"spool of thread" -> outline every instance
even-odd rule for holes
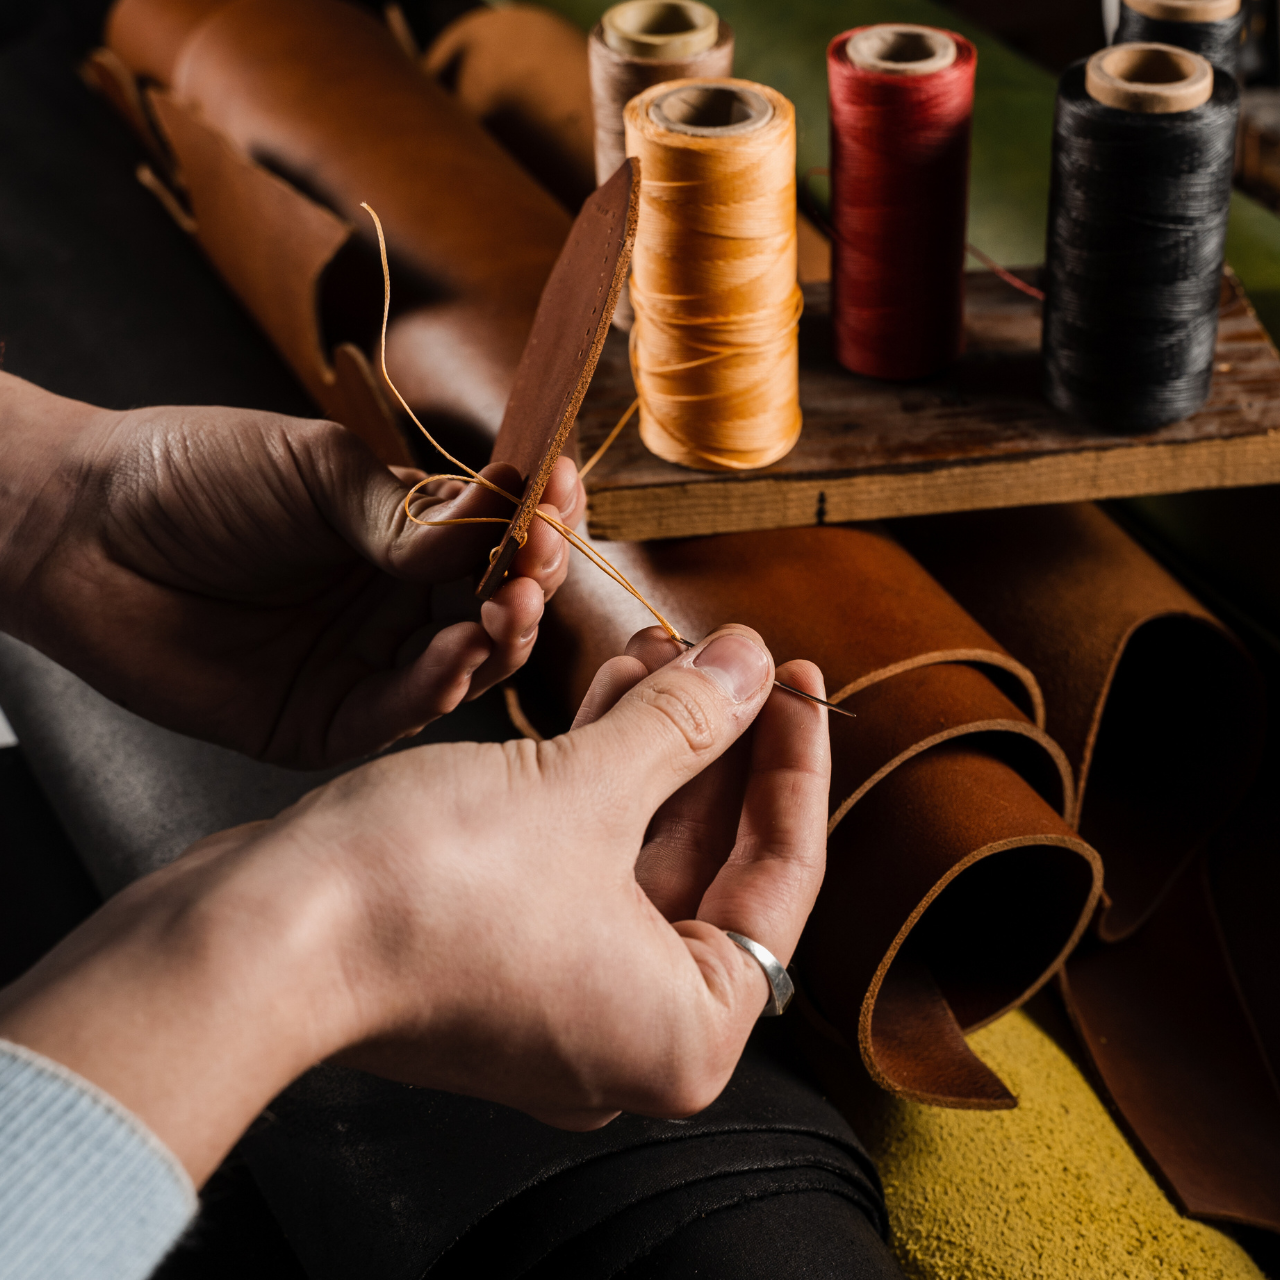
[[[595,126],[596,183],[607,180],[627,156],[623,115],[627,101],[653,85],[677,79],[730,77],[733,69],[734,41],[732,29],[707,5],[690,0],[628,0],[607,10],[589,37],[589,68]]]
[[[842,32],[827,48],[831,121],[831,218],[833,230],[832,310],[835,357],[853,372],[889,379],[913,379],[935,373],[960,353],[963,331],[963,279],[969,155],[976,49],[961,36],[945,30],[906,24],[880,24]]]
[[[690,0],[628,0],[605,11],[588,40],[588,60],[594,123],[595,167],[597,184],[607,180],[627,156],[623,113],[628,100],[655,84],[687,78],[721,78],[733,75],[734,39],[732,29],[707,5]],[[623,286],[615,310],[613,325],[625,333],[635,321],[628,288]]]
[[[1237,77],[1245,16],[1241,0],[1121,0],[1115,43],[1160,43],[1188,49],[1206,58],[1216,68]]]
[[[636,319],[631,337],[632,363],[640,405],[640,433],[649,450],[669,461],[704,470],[759,468],[779,459],[793,447],[802,425],[798,393],[798,322],[803,300],[796,282],[795,113],[791,102],[770,87],[734,79],[691,79],[652,87],[629,101],[625,112],[627,152],[640,158],[641,191],[631,290]]]
[[[1239,95],[1234,79],[1187,50],[1159,44],[1115,45],[1069,67],[1060,80],[1054,123],[1053,164],[1046,260],[1043,348],[1048,399],[1064,412],[1113,429],[1144,430],[1176,421],[1197,410],[1208,394],[1215,348]]]

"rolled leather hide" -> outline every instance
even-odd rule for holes
[[[599,548],[684,635],[697,639],[725,621],[741,621],[759,630],[779,662],[805,656],[821,666],[831,698],[858,718],[831,717],[833,772],[828,877],[805,934],[799,960],[809,1004],[882,1086],[912,1098],[960,1107],[1008,1107],[1016,1100],[965,1045],[963,1034],[1025,1000],[1054,972],[1086,927],[1102,882],[1099,858],[1063,820],[1074,804],[1071,774],[1061,750],[1043,733],[1041,693],[1033,676],[965,613],[893,539],[873,527],[832,527],[641,544],[600,543]],[[580,700],[596,669],[649,620],[642,606],[593,569],[577,561],[555,601],[535,666],[520,678],[526,706],[548,731],[558,728]]]
[[[119,83],[120,68],[142,81],[142,97],[173,160],[173,199],[183,201],[202,247],[325,411],[364,435],[391,461],[397,461],[384,386],[370,371],[383,302],[372,223],[360,205],[368,201],[383,219],[392,263],[393,311],[387,346],[388,370],[410,403],[424,415],[454,419],[491,437],[496,431],[543,285],[569,230],[569,216],[448,93],[422,72],[371,14],[335,0],[121,0],[112,9],[106,31],[111,57],[90,60],[88,72],[120,105],[138,86]]]
[[[1273,764],[1242,813],[1223,828],[1258,767],[1264,724],[1264,693],[1254,664],[1233,636],[1097,506],[1082,504],[896,521],[893,529],[952,594],[1038,675],[1045,693],[1047,729],[1066,750],[1078,783],[1072,821],[1105,858],[1107,889],[1092,937],[1068,962],[1061,984],[1071,1013],[1097,1072],[1129,1128],[1186,1213],[1280,1230],[1280,1103],[1275,970],[1258,961],[1274,954],[1274,922],[1254,905],[1276,888]]]
[[[457,18],[438,35],[422,59],[422,67],[474,117],[566,208],[575,212],[596,185],[592,103],[586,75],[587,39],[581,30],[561,16],[539,6],[514,4],[495,9],[486,3]],[[624,156],[603,177],[611,176]]]

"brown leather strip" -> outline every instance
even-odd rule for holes
[[[640,161],[629,160],[585,202],[543,291],[532,330],[524,347],[492,458],[513,464],[526,483],[519,504],[476,591],[481,600],[490,598],[502,582],[527,533],[553,469],[568,438],[605,341],[621,287],[625,280],[636,232],[640,187]]]

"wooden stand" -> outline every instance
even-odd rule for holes
[[[1041,395],[1040,304],[988,272],[974,272],[966,278],[966,352],[948,373],[914,383],[890,383],[849,374],[830,355],[827,284],[806,285],[800,345],[800,394],[805,426],[795,450],[770,467],[747,473],[699,472],[674,466],[646,451],[632,422],[586,480],[590,532],[601,539],[640,540],[852,521],[970,509],[1030,505],[1280,482],[1280,358],[1233,275],[1225,277],[1214,381],[1208,402],[1193,418],[1136,436],[1108,432],[1062,417]],[[634,397],[625,335],[611,332],[578,420],[579,446],[584,460],[600,444]]]

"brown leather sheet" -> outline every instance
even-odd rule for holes
[[[423,58],[422,66],[520,162],[536,180],[569,209],[575,212],[596,185],[592,101],[586,73],[588,39],[578,27],[551,11],[526,4],[494,9],[486,4],[463,15],[441,32]]]
[[[1067,964],[1061,988],[1099,1076],[1134,1137],[1185,1212],[1280,1230],[1280,1098],[1275,1075],[1279,1045],[1263,1039],[1252,1007],[1275,1003],[1275,969],[1245,997],[1232,955],[1258,951],[1276,927],[1248,909],[1246,884],[1267,885],[1262,864],[1276,856],[1273,810],[1259,795],[1239,819],[1222,828],[1255,773],[1263,734],[1263,693],[1254,666],[1234,638],[1098,507],[1085,504],[899,521],[893,530],[953,595],[1038,676],[1045,693],[1047,730],[1065,749],[1078,784],[1072,822],[1104,858],[1107,891],[1092,934]],[[1216,906],[1210,874],[1216,865],[1234,877],[1236,910],[1225,918]]]
[[[685,635],[697,639],[725,621],[742,621],[760,630],[779,662],[804,656],[822,667],[831,697],[857,718],[831,717],[833,758],[831,865],[798,962],[811,1007],[885,1088],[942,1105],[989,1108],[1015,1105],[1002,1083],[969,1051],[962,1035],[1024,1000],[1048,978],[1083,931],[1096,900],[1102,871],[1096,853],[1073,833],[1062,816],[1074,803],[1065,756],[1040,728],[1041,695],[1034,678],[978,625],[883,531],[868,527],[802,529],[650,544],[603,544],[601,549]],[[642,607],[592,568],[578,562],[554,602],[538,664],[522,683],[527,705],[548,732],[561,727],[600,664],[623,649],[630,634],[652,621]]]
[[[157,85],[146,93],[175,163],[173,185],[195,218],[195,233],[210,256],[326,411],[356,429],[348,401],[366,391],[368,379],[333,392],[341,372],[328,356],[333,347],[350,344],[349,360],[373,353],[383,299],[371,223],[359,204],[367,200],[384,220],[392,264],[393,316],[388,335],[388,369],[412,405],[425,413],[468,423],[492,437],[499,427],[515,367],[532,324],[541,291],[569,230],[570,217],[449,94],[418,68],[376,18],[338,0],[120,0],[109,17],[107,35],[120,64]]]
[[[475,594],[485,601],[500,587],[526,536],[553,469],[569,437],[604,344],[628,267],[636,234],[640,187],[640,160],[625,160],[612,177],[585,200],[543,291],[532,329],[522,353],[492,457],[513,464],[526,483],[517,508],[490,560]]]

